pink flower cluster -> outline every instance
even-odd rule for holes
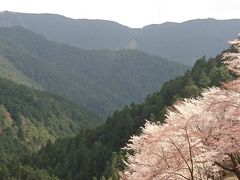
[[[166,120],[164,124],[154,124],[147,121],[140,136],[133,136],[130,141],[124,149],[131,149],[135,152],[127,154],[127,160],[125,163],[127,167],[125,171],[120,173],[121,179],[141,180],[160,179],[166,180],[189,179],[193,180],[198,179],[214,179],[220,176],[223,170],[232,171],[240,179],[240,77],[235,80],[224,84],[219,88],[215,88],[206,89],[202,94],[202,96],[195,99],[186,99],[177,103],[172,107],[168,109]],[[231,41],[231,51],[223,54],[222,58],[227,67],[236,74],[240,76],[240,40]]]

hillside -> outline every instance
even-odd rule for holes
[[[117,49],[125,45],[131,37],[134,32],[127,27],[114,22],[102,20],[88,20],[84,19],[80,20],[71,19],[60,15],[50,14],[29,14],[8,12],[4,12],[0,14],[0,26],[5,27],[16,26],[21,26],[26,28],[34,32],[42,34],[49,39],[55,41],[64,43],[86,49]]]
[[[38,89],[42,89],[41,88],[39,85],[29,78],[19,70],[15,67],[14,66],[11,62],[9,62],[6,58],[0,57],[0,77],[13,81],[19,84]],[[0,43],[0,48],[2,48],[1,45]]]
[[[0,78],[0,153],[0,176],[2,179],[2,174],[4,170],[1,165],[5,165],[14,160],[37,151],[42,147],[58,138],[69,137],[76,135],[79,130],[93,127],[102,122],[97,117],[89,112],[85,109],[61,97],[44,92],[32,89],[22,85],[19,85],[8,80]]]
[[[222,51],[228,47],[227,43],[229,39],[234,39],[239,32],[240,26],[240,19],[225,20],[205,19],[199,19],[197,20],[192,20],[181,23],[166,23],[158,25],[152,25],[144,27],[141,31],[141,38],[138,39],[139,43],[139,48],[142,49],[151,54],[160,54],[164,57],[168,58],[175,61],[190,65],[193,65],[197,58],[204,56],[208,57],[215,57],[218,53]]]
[[[85,50],[66,45],[60,44],[47,40],[41,35],[29,31],[20,27],[12,27],[10,28],[0,28],[0,57],[9,67],[13,67],[9,72],[19,72],[21,79],[27,84],[33,84],[33,86],[65,97],[77,103],[82,105],[99,116],[106,116],[115,110],[122,107],[126,104],[133,102],[139,102],[143,100],[145,96],[159,89],[164,82],[183,73],[187,68],[186,66],[172,62],[166,60],[155,56],[151,56],[138,50],[121,50],[117,51],[111,50]],[[17,78],[16,82],[21,83]]]
[[[124,48],[139,49],[151,54],[167,58],[167,59],[192,66],[197,59],[205,55],[207,57],[213,57],[217,55],[217,53],[227,48],[227,42],[229,39],[233,39],[240,29],[240,20],[236,19],[230,20],[219,20],[211,19],[193,20],[181,23],[171,23],[171,22],[160,24],[151,25],[137,29],[130,28],[111,21],[95,20],[89,20],[83,19],[77,20],[58,15],[50,14],[30,14],[7,12],[0,13],[0,26],[4,26],[7,27],[17,25],[24,27],[34,32],[42,34],[49,39],[86,49],[120,49]]]
[[[240,180],[239,157],[240,151],[239,147],[240,131],[240,78],[239,79],[240,71],[239,67],[240,61],[240,38],[229,42],[231,46],[230,50],[222,53],[221,58],[222,62],[226,65],[226,69],[235,75],[235,78],[227,82],[222,82],[221,87],[213,87],[207,88],[202,91],[201,95],[196,98],[190,98],[180,99],[167,109],[166,117],[163,124],[149,122],[147,121],[144,126],[140,135],[131,137],[128,144],[124,147],[128,149],[125,162],[126,168],[121,173],[121,179],[137,180],[142,179],[176,179],[180,180],[193,179],[223,179],[228,174],[233,174]]]
[[[55,175],[61,179],[84,179],[99,178],[104,176],[107,178],[118,179],[117,171],[123,169],[122,160],[124,153],[121,149],[128,141],[131,136],[140,132],[142,127],[147,119],[152,122],[164,122],[165,107],[169,106],[175,101],[180,98],[195,97],[200,93],[203,88],[214,86],[219,86],[223,82],[233,79],[234,77],[225,67],[221,62],[221,56],[214,58],[207,61],[203,58],[197,61],[193,68],[186,72],[184,76],[180,76],[173,80],[168,81],[162,86],[161,90],[147,97],[143,103],[137,105],[133,103],[129,106],[125,106],[121,111],[115,111],[112,116],[108,118],[106,123],[92,130],[82,131],[74,138],[57,140],[54,144],[49,144],[44,148],[40,150],[38,154],[28,158],[23,159],[22,163],[30,165],[34,168],[39,169],[44,168],[51,174]]]

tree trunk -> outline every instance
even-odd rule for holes
[[[233,172],[235,173],[234,174],[237,176],[238,180],[240,180],[240,171],[238,170]]]
[[[240,165],[238,161],[238,157],[234,158],[236,157],[232,154],[229,155],[233,164],[233,169],[235,170],[233,170],[238,179],[240,180]]]

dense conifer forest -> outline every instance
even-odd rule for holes
[[[129,138],[134,134],[139,134],[141,130],[140,128],[144,125],[146,119],[153,122],[164,122],[165,108],[169,106],[175,101],[180,98],[197,97],[203,88],[214,86],[219,86],[223,82],[233,79],[234,77],[225,67],[221,62],[219,55],[215,58],[207,60],[203,57],[197,61],[192,69],[187,71],[184,76],[181,76],[167,82],[163,85],[160,91],[146,97],[144,103],[138,104],[133,103],[119,111],[115,111],[112,116],[108,117],[107,122],[95,128],[87,130],[81,130],[76,137],[70,138],[62,138],[58,139],[53,143],[50,142],[38,152],[20,159],[18,163],[19,172],[25,173],[24,167],[31,167],[31,171],[41,171],[55,177],[62,179],[92,179],[107,178],[118,179],[118,170],[122,170],[124,166],[122,162],[125,153],[121,149],[128,141]],[[1,167],[4,169],[10,174],[12,174],[11,169],[12,164],[10,162],[9,166]]]
[[[181,64],[172,62],[165,59],[147,54],[138,50],[131,50],[127,49],[117,50],[86,50],[50,41],[41,35],[30,31],[21,27],[2,28],[0,30],[0,67],[1,71],[0,76],[7,78],[21,84],[40,89],[56,94],[60,95],[86,108],[98,116],[105,117],[110,114],[115,110],[120,108],[132,102],[139,102],[143,101],[145,96],[160,89],[161,85],[166,81],[179,75],[182,75],[188,67]]]

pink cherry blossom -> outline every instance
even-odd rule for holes
[[[124,149],[128,150],[127,159],[125,163],[127,167],[125,171],[120,173],[121,179],[126,179],[137,180],[141,179],[145,180],[156,179],[170,180],[181,179],[195,180],[200,179],[213,179],[220,176],[223,170],[232,171],[239,179],[240,177],[240,85],[240,77],[235,80],[224,84],[219,88],[215,87],[205,90],[202,94],[202,96],[195,99],[187,99],[179,101],[170,108],[169,107],[166,116],[165,124],[155,124],[147,121],[140,136],[133,136]],[[240,76],[240,40],[237,39],[230,42],[232,47],[230,52],[226,52],[222,56],[223,61],[230,70]],[[130,150],[134,150],[133,154]]]

